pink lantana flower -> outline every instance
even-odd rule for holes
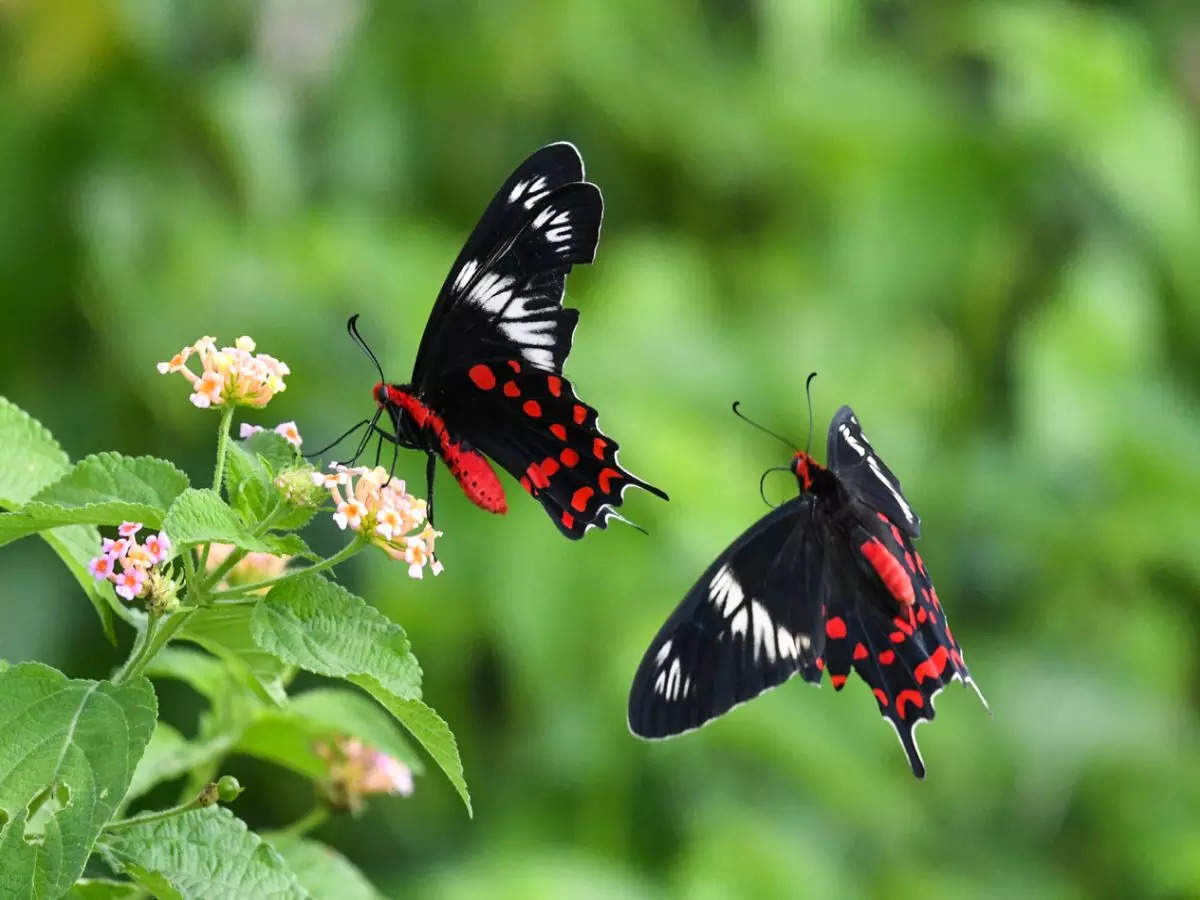
[[[261,426],[249,424],[250,423],[241,423],[239,427],[239,438],[244,440],[264,430]]]
[[[338,463],[330,463],[331,473],[312,472],[313,484],[328,488],[335,505],[334,521],[340,529],[356,531],[393,558],[408,563],[410,577],[421,578],[426,564],[436,576],[444,569],[434,555],[435,540],[443,534],[426,523],[426,502],[407,493],[403,480],[389,480],[388,471],[381,467],[347,467]]]
[[[91,559],[87,566],[89,572],[97,581],[108,581],[113,584],[117,594],[128,601],[144,597],[149,606],[161,612],[169,611],[176,602],[176,586],[169,573],[160,571],[161,566],[171,556],[172,544],[164,531],[148,535],[144,543],[139,544],[135,536],[144,528],[140,522],[123,522],[117,531],[123,536],[116,540],[107,538],[102,540],[101,554]]]
[[[294,421],[289,421],[280,424],[275,427],[274,432],[282,436],[291,444],[298,449],[302,446],[302,438]]]
[[[215,339],[203,336],[190,347],[186,347],[168,361],[157,364],[158,371],[163,374],[178,372],[184,376],[194,388],[189,398],[198,409],[229,405],[264,407],[275,394],[285,390],[284,377],[291,373],[286,363],[266,354],[255,354],[255,342],[248,337],[238,338],[234,346],[217,349]],[[186,363],[194,355],[200,358],[202,370],[198,376]]]

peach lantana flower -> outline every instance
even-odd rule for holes
[[[330,463],[331,473],[312,472],[312,482],[329,490],[336,508],[333,518],[339,528],[359,533],[394,559],[408,563],[410,577],[421,578],[426,564],[435,576],[444,569],[434,554],[435,540],[442,535],[426,522],[426,502],[407,493],[403,480],[389,479],[389,472],[382,467],[347,467],[339,463]]]
[[[412,771],[408,766],[356,738],[340,737],[333,744],[319,743],[314,747],[317,754],[327,762],[329,769],[329,779],[326,789],[334,803],[356,813],[362,810],[364,796],[374,794],[411,795],[414,789]]]
[[[251,338],[244,336],[237,339],[233,347],[216,348],[215,338],[203,337],[190,346],[185,347],[170,360],[156,364],[161,374],[180,372],[194,388],[189,400],[199,408],[233,405],[263,407],[273,396],[286,388],[283,378],[290,373],[289,366],[268,354],[254,354],[256,344]],[[186,365],[192,355],[198,356],[201,362],[202,372],[198,375]]]
[[[283,574],[291,557],[270,554],[263,552],[250,552],[243,557],[227,572],[216,588],[223,590],[243,584],[249,584],[278,577]],[[237,548],[232,544],[213,542],[210,547],[205,571],[215,571]],[[269,588],[263,588],[254,593],[265,594]]]

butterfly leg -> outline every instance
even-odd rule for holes
[[[426,475],[427,481],[427,518],[430,528],[434,528],[434,486],[436,471],[436,455],[428,452],[427,457]],[[437,565],[438,561],[435,551],[431,556],[432,563]]]

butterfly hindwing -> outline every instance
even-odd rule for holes
[[[830,423],[827,441],[827,465],[839,478],[844,485],[867,501],[871,507],[884,513],[912,538],[920,537],[920,519],[905,497],[899,481],[874,450],[863,432],[856,416],[849,406],[843,405]]]
[[[447,408],[467,410],[471,423],[471,443],[511,473],[526,491],[539,500],[564,535],[577,540],[592,526],[603,528],[622,502],[625,490],[634,485],[666,498],[664,493],[623,468],[618,459],[619,445],[598,428],[596,410],[580,400],[568,378],[528,366],[522,359],[510,359],[498,364],[477,363],[464,373],[448,378]]]
[[[566,275],[575,263],[590,263],[594,258],[604,206],[598,187],[583,180],[582,160],[572,144],[560,143],[543,147],[518,167],[497,192],[448,274],[425,330],[414,366],[413,383],[420,389],[427,389],[447,374],[478,362],[516,357],[547,371],[560,372],[569,350],[578,312],[562,308]]]
[[[801,496],[780,506],[749,528],[709,566],[653,640],[635,675],[629,699],[629,726],[634,735],[656,739],[692,730],[800,672],[808,681],[819,681],[821,672],[814,663],[822,651],[823,636],[819,626],[824,590],[824,558],[820,524],[814,520],[811,497]]]

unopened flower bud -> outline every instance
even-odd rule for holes
[[[164,615],[175,611],[179,607],[178,592],[178,585],[169,575],[153,568],[147,577],[145,584],[145,600],[147,611],[153,615]]]
[[[229,803],[234,801],[244,790],[237,778],[230,775],[224,775],[217,781],[217,789],[219,798],[222,803]]]
[[[312,476],[315,470],[310,464],[286,467],[276,477],[274,483],[288,504],[297,507],[316,507],[322,502],[327,493],[322,487],[314,484]]]

